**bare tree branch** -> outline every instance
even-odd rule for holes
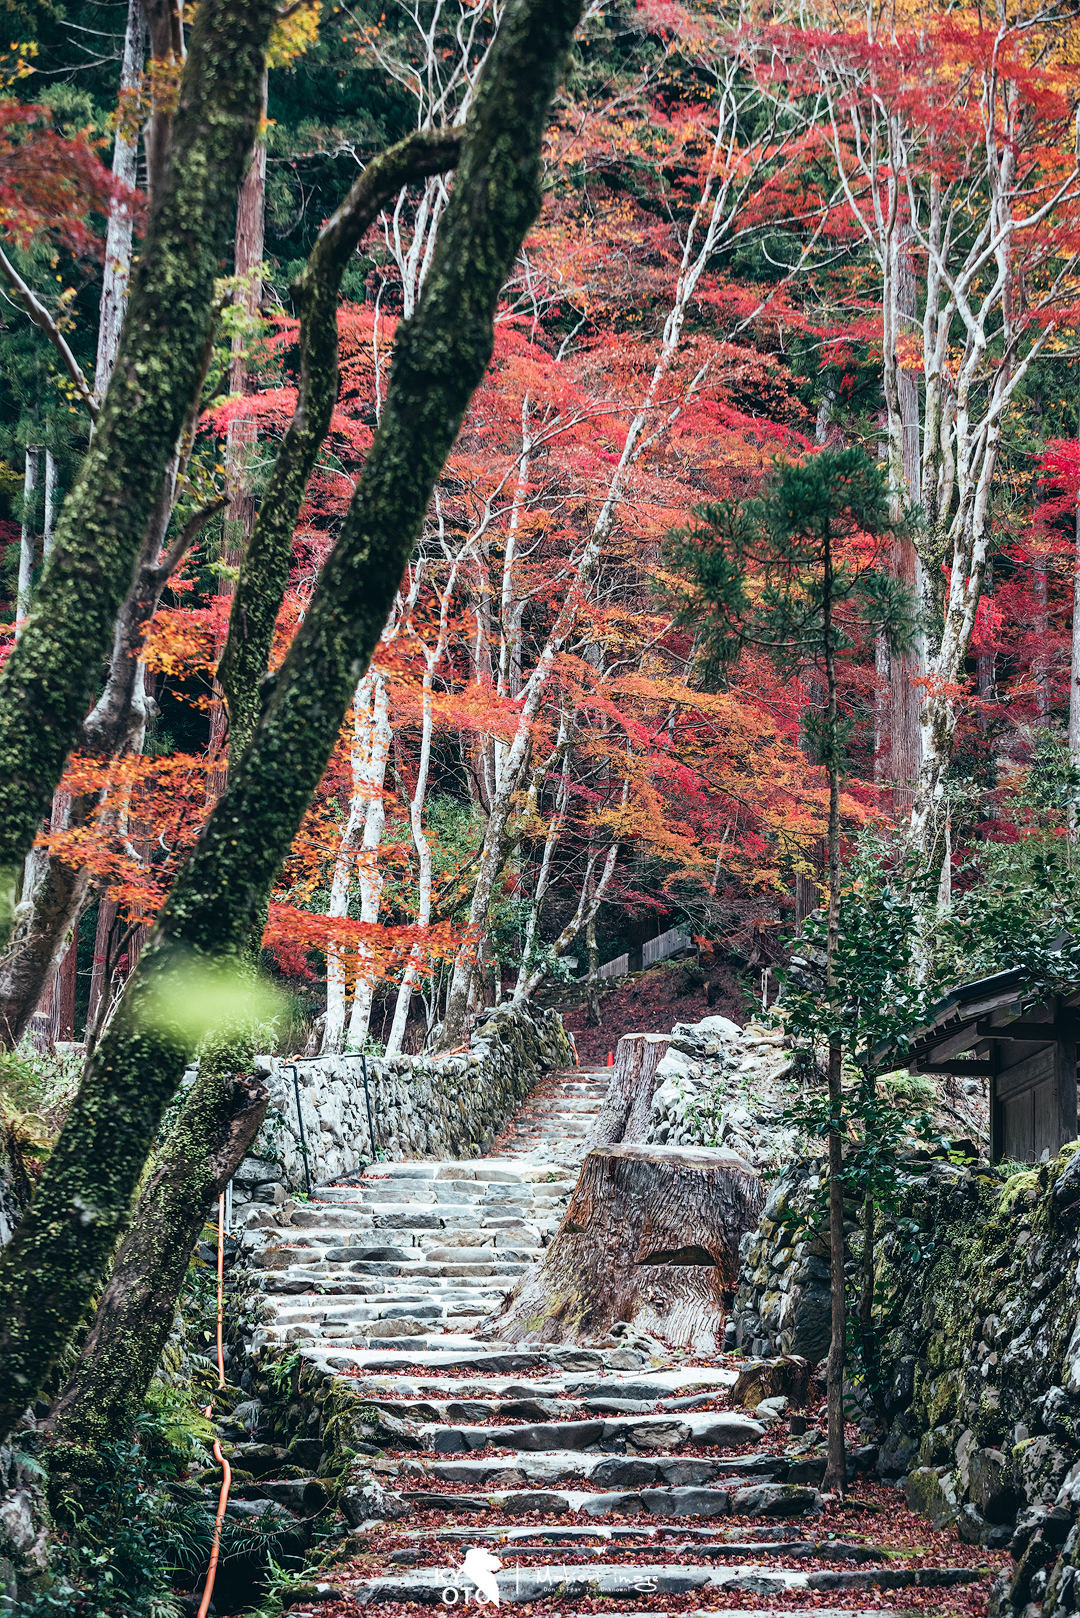
[[[15,296],[33,323],[40,328],[56,349],[79,396],[94,421],[98,418],[99,406],[66,339],[49,311],[19,274],[4,252],[0,248],[0,271],[8,282]]]

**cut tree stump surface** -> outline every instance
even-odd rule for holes
[[[563,1221],[541,1260],[520,1279],[507,1304],[486,1321],[483,1331],[506,1341],[528,1343],[563,1342],[610,1332],[616,1325],[659,1334],[678,1347],[712,1351],[720,1344],[738,1272],[738,1252],[741,1235],[756,1226],[765,1192],[753,1168],[733,1151],[624,1143],[596,1148],[588,1154]]]

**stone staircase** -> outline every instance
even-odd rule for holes
[[[574,1163],[575,1173],[583,1154],[584,1141],[606,1095],[610,1079],[610,1069],[603,1068],[594,1070],[581,1069],[548,1074],[536,1087],[496,1140],[495,1149],[502,1156]]]
[[[304,1345],[309,1352],[377,1351],[395,1348],[406,1337],[412,1350],[457,1348],[539,1253],[557,1227],[575,1183],[589,1125],[606,1092],[607,1079],[575,1069],[546,1078],[496,1141],[497,1155],[460,1162],[413,1162],[374,1165],[352,1184],[320,1187],[311,1202],[290,1199],[277,1210],[258,1204],[243,1211],[243,1243],[261,1276],[266,1318],[252,1350],[270,1341]]]
[[[483,1600],[483,1580],[495,1577],[501,1603],[539,1603],[538,1615],[578,1610],[581,1600],[607,1599],[635,1617],[663,1612],[670,1596],[682,1618],[690,1596],[732,1612],[742,1591],[757,1610],[770,1594],[792,1616],[911,1610],[882,1606],[882,1590],[974,1586],[992,1575],[965,1547],[919,1522],[909,1557],[876,1544],[872,1529],[904,1515],[903,1495],[869,1480],[878,1452],[870,1446],[851,1454],[854,1505],[821,1497],[825,1442],[819,1425],[793,1436],[776,1400],[750,1413],[728,1407],[737,1370],[724,1356],[705,1366],[631,1330],[603,1342],[535,1347],[478,1339],[475,1328],[555,1231],[573,1187],[586,1133],[606,1089],[606,1075],[577,1070],[548,1076],[508,1124],[490,1157],[457,1163],[417,1162],[376,1165],[351,1184],[320,1188],[313,1200],[247,1212],[246,1244],[264,1295],[264,1321],[251,1352],[285,1346],[327,1390],[289,1412],[297,1437],[285,1449],[271,1428],[233,1446],[233,1467],[256,1469],[290,1459],[316,1472],[331,1387],[353,1399],[352,1484],[340,1501],[351,1537],[337,1567],[289,1592],[289,1612],[331,1618],[360,1606],[411,1602],[444,1607]],[[318,1487],[317,1477],[280,1484],[265,1475],[245,1490],[275,1503],[282,1488]],[[978,1591],[957,1588],[958,1611],[975,1613]],[[843,1593],[844,1606],[821,1605],[829,1592]]]

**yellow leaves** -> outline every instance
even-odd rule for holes
[[[321,14],[321,0],[304,0],[297,6],[288,8],[282,20],[277,23],[271,33],[268,56],[268,67],[280,68],[289,66],[307,51],[315,43]]]
[[[178,102],[180,84],[183,68],[183,60],[171,51],[167,56],[151,58],[148,64],[148,84],[150,105],[156,110],[170,114],[174,112]]]
[[[6,89],[17,81],[27,77],[35,71],[31,61],[38,51],[37,43],[33,41],[11,42],[8,51],[0,53],[0,89]]]

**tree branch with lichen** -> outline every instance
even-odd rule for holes
[[[259,714],[259,683],[267,670],[277,615],[284,597],[292,555],[292,540],[306,486],[330,425],[338,388],[337,308],[342,276],[361,239],[383,208],[406,184],[456,166],[463,136],[461,130],[417,131],[374,159],[325,226],[291,292],[300,312],[300,375],[296,405],[264,495],[234,594],[227,641],[217,671],[229,710],[231,752],[234,760],[250,737]]]

